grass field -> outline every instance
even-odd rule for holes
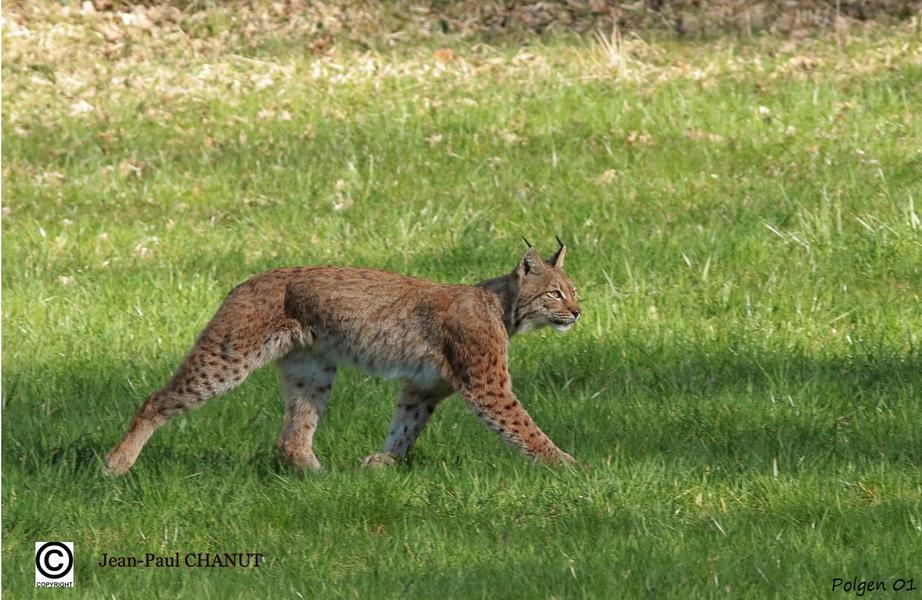
[[[688,42],[562,38],[486,45],[448,39],[375,50],[344,46],[323,57],[273,39],[202,50],[191,41],[134,34],[106,61],[112,43],[79,18],[50,19],[22,31],[6,19],[3,44],[3,511],[2,577],[5,597],[51,596],[33,589],[34,541],[75,541],[77,590],[84,597],[280,597],[389,598],[832,597],[833,578],[922,582],[922,47],[916,26],[795,42],[760,38]],[[584,319],[566,336],[547,331],[513,339],[510,350],[514,389],[540,425],[580,462],[572,471],[533,466],[484,428],[454,397],[443,404],[417,445],[410,464],[378,472],[358,466],[384,439],[397,385],[347,371],[340,376],[315,444],[326,473],[302,477],[279,462],[273,445],[283,414],[275,373],[266,368],[235,391],[161,429],[125,478],[103,478],[100,463],[146,394],[165,382],[227,291],[251,274],[281,266],[322,263],[368,265],[449,282],[474,282],[512,269],[524,248],[522,235],[550,253],[557,233],[569,244],[568,270],[580,290]],[[260,569],[115,569],[96,566],[102,555],[240,551],[266,555]]]

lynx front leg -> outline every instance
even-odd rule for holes
[[[390,465],[405,458],[433,413],[437,404],[452,392],[451,388],[441,388],[433,390],[420,390],[408,385],[402,389],[398,397],[396,408],[384,446],[381,452],[370,455],[363,460],[363,465],[373,467]]]
[[[513,393],[507,367],[506,348],[497,344],[478,344],[469,338],[472,343],[465,348],[457,347],[449,356],[449,362],[454,381],[465,400],[485,423],[507,441],[535,460],[556,464],[576,462],[571,456],[557,447],[553,442],[535,423]]]
[[[307,354],[295,353],[280,360],[279,364],[282,374],[282,386],[285,403],[285,417],[283,429],[277,441],[277,445],[282,456],[296,467],[317,471],[321,470],[321,466],[313,451],[313,437],[329,399],[336,370],[335,366],[326,364]]]
[[[538,427],[510,389],[490,393],[482,390],[470,390],[463,393],[465,399],[474,409],[479,417],[492,429],[501,435],[506,441],[519,448],[522,452],[536,460],[556,464],[575,462],[572,456],[559,449],[549,437]]]

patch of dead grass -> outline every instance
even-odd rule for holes
[[[708,44],[667,42],[655,45],[634,34],[623,36],[618,28],[584,38],[583,44],[537,43],[512,49],[476,43],[455,49],[408,42],[389,52],[332,43],[332,36],[340,32],[352,9],[318,4],[316,10],[296,14],[276,3],[260,10],[246,5],[187,13],[169,6],[135,7],[128,11],[97,11],[90,1],[81,5],[33,3],[3,9],[3,94],[6,122],[16,127],[25,122],[58,118],[107,118],[109,111],[128,102],[145,104],[158,114],[184,102],[221,98],[231,103],[250,94],[274,90],[283,95],[307,84],[319,88],[352,85],[377,87],[388,80],[402,79],[425,86],[436,84],[467,90],[489,86],[497,78],[527,82],[534,79],[595,80],[653,86],[679,78],[699,80],[706,86],[721,77],[747,78],[765,82],[783,78],[860,77],[905,65],[922,65],[922,44],[918,35],[919,17],[898,27],[870,34],[836,35],[835,45],[823,38],[793,39],[759,38],[744,45],[728,37]]]

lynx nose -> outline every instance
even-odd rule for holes
[[[574,320],[578,320],[580,316],[581,312],[578,310],[573,310],[572,313]]]

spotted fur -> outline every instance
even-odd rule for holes
[[[566,249],[564,245],[546,262],[530,247],[512,273],[471,286],[443,284],[372,269],[331,267],[282,268],[258,275],[232,290],[167,385],[146,399],[120,442],[105,458],[109,471],[119,475],[131,468],[149,437],[171,418],[239,385],[251,372],[272,361],[279,365],[286,415],[277,443],[282,456],[304,470],[321,468],[312,448],[313,436],[328,401],[338,365],[345,364],[404,382],[383,450],[364,459],[367,465],[390,464],[405,457],[440,401],[456,391],[488,426],[532,458],[550,463],[573,462],[537,426],[514,395],[507,366],[507,345],[511,335],[549,325],[564,331],[574,324],[580,315],[573,284],[562,269]]]

